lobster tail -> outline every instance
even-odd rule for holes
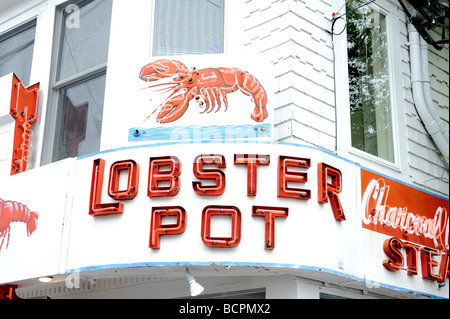
[[[27,235],[30,236],[34,232],[37,227],[39,214],[36,212],[30,211],[27,206],[21,203],[14,201],[4,200],[0,199],[0,239],[3,235],[2,245],[7,234],[9,243],[9,234],[10,224],[13,222],[19,222],[26,223],[27,227]]]
[[[31,212],[27,206],[21,203],[16,202],[12,202],[14,206],[15,209],[13,211],[13,217],[12,221],[15,222],[21,222],[26,223],[27,227],[27,236],[29,236],[34,232],[37,227],[39,214],[36,212],[32,211]]]
[[[255,106],[253,113],[251,114],[251,118],[257,122],[261,122],[265,120],[268,116],[266,107],[267,101],[267,95],[263,87],[255,77],[251,74],[247,72],[242,72],[242,87],[239,87],[244,94],[251,95]]]

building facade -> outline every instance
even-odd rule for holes
[[[449,156],[448,141],[449,111],[449,67],[448,44],[429,45],[410,21],[400,0],[355,1],[178,0],[86,0],[82,1],[0,0],[0,286],[6,297],[39,298],[189,298],[190,273],[205,289],[198,298],[312,299],[331,298],[448,298]],[[433,36],[440,35],[436,29],[429,30]]]

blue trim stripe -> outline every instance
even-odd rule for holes
[[[255,125],[250,124],[246,125],[222,125],[201,126],[197,125],[147,128],[134,127],[129,130],[128,141],[174,140],[186,140],[223,139],[246,138],[259,138],[270,137],[272,133],[272,125],[267,123],[263,124]]]
[[[117,264],[113,264],[93,266],[83,267],[75,269],[66,270],[66,274],[70,274],[76,272],[122,268],[160,267],[161,266],[209,266],[213,265],[224,266],[264,267],[272,267],[293,269],[314,271],[332,274],[352,279],[361,283],[366,283],[375,287],[379,287],[399,291],[405,293],[410,293],[434,299],[446,299],[448,298],[412,290],[377,282],[365,280],[356,276],[337,271],[331,269],[313,266],[291,264],[275,263],[265,263],[243,262],[230,262],[226,261],[216,262],[195,262],[179,261],[177,262],[159,262],[137,263]]]

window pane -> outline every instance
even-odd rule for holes
[[[63,22],[59,68],[59,73],[58,80],[61,80],[107,62],[109,40],[112,0],[94,0],[96,1],[83,2],[77,7],[79,11],[68,10],[64,10],[63,18]],[[73,22],[73,19],[79,19],[79,24]]]
[[[60,160],[65,158],[86,155],[98,151],[100,147],[100,137],[101,133],[105,83],[106,75],[98,77],[71,87],[63,91],[63,104],[61,108],[58,120],[55,145],[57,148],[54,153],[54,161]]]
[[[156,0],[154,44],[153,54],[156,56],[165,55],[174,55],[197,54],[219,53],[223,52],[223,32],[224,0]]]
[[[35,30],[36,30],[34,23],[33,25],[19,32],[9,36],[0,37],[0,77],[10,73],[14,72],[25,86],[29,86],[30,76],[34,45]]]
[[[361,150],[390,161],[394,161],[391,113],[388,59],[387,54],[388,47],[387,43],[386,22],[385,16],[379,12],[366,6],[354,11],[351,9],[361,5],[361,1],[348,1],[347,7],[348,65],[352,142],[352,146]]]

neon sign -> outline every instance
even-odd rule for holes
[[[362,185],[366,185],[362,197],[362,206],[363,212],[362,219],[363,227],[372,230],[401,238],[407,239],[420,244],[441,249],[448,249],[449,245],[449,235],[448,202],[426,193],[414,189],[394,181],[389,180],[389,185],[384,178],[376,177],[367,182],[363,178],[371,173],[363,171],[362,181]]]
[[[394,237],[384,240],[383,249],[388,259],[385,259],[382,264],[386,269],[391,271],[406,270],[408,275],[418,275],[418,268],[417,261],[419,256],[422,272],[422,277],[425,279],[434,280],[438,282],[444,282],[445,278],[449,277],[449,254],[448,250],[437,250],[407,242]],[[405,251],[407,260],[405,269],[405,258],[401,250]]]
[[[362,204],[362,226],[367,229],[388,235],[393,237],[386,239],[383,245],[383,249],[388,258],[382,262],[386,269],[391,271],[406,270],[408,275],[418,275],[418,258],[420,261],[423,278],[443,282],[449,275],[449,226],[448,201],[365,170],[361,170]]]
[[[139,164],[132,160],[125,160],[117,161],[111,164],[108,185],[106,192],[115,202],[102,203],[101,198],[105,168],[105,161],[101,159],[94,159],[93,165],[90,196],[89,215],[96,217],[105,215],[120,214],[124,213],[126,202],[132,200],[139,194]],[[239,244],[241,236],[241,212],[238,207],[225,205],[206,205],[202,212],[201,239],[206,246],[214,248],[230,248],[235,247]],[[226,166],[226,158],[220,154],[201,154],[194,158],[192,167],[194,175],[198,180],[192,181],[193,196],[221,196],[226,190],[226,175],[223,170]],[[278,161],[277,194],[278,198],[292,198],[300,200],[310,200],[312,191],[303,187],[307,180],[311,163],[311,159],[287,156],[279,156]],[[182,162],[175,156],[164,156],[162,157],[150,157],[147,193],[148,198],[159,197],[176,197],[180,191],[181,186]],[[181,235],[186,229],[186,224],[188,213],[182,206],[159,206],[152,207],[149,244],[149,248],[160,249],[161,236],[170,235]],[[318,179],[319,204],[325,204],[330,203],[336,221],[345,221],[345,216],[338,195],[342,190],[342,175],[339,169],[324,163],[318,163]],[[288,217],[288,207],[279,207],[259,206],[253,205],[251,213],[253,217],[263,217],[265,228],[264,248],[270,250],[275,249],[275,219]],[[270,155],[250,154],[234,154],[234,165],[247,165],[247,182],[246,195],[253,198],[257,193],[257,169],[259,165],[270,166]],[[231,235],[227,237],[213,236],[211,229],[211,220],[217,216],[227,216],[231,218]],[[125,189],[119,189],[120,172],[125,173],[127,182]],[[176,221],[171,224],[167,224],[162,221],[167,217],[176,217]],[[292,186],[292,183],[301,184],[301,188]],[[327,182],[331,177],[331,183]]]

